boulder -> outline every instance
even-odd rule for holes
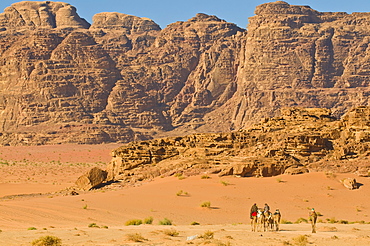
[[[357,185],[356,179],[352,178],[346,178],[339,181],[347,188],[351,190],[359,188],[358,187],[358,183]]]
[[[96,187],[100,185],[105,181],[107,176],[107,172],[96,167],[94,167],[85,174],[81,176],[77,179],[76,184],[77,185],[79,189],[85,190],[89,190]]]

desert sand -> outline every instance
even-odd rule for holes
[[[299,243],[298,237],[307,238],[307,245],[370,245],[370,205],[370,177],[358,177],[352,174],[312,173],[292,176],[286,175],[264,178],[221,177],[207,174],[180,179],[175,177],[165,177],[130,185],[115,183],[100,189],[84,192],[74,196],[68,194],[68,188],[73,186],[76,179],[91,168],[97,166],[103,168],[110,159],[110,151],[119,145],[115,144],[101,145],[70,145],[23,147],[0,147],[0,245],[31,245],[32,241],[42,236],[49,235],[59,237],[64,245],[234,245],[295,245]],[[279,207],[284,221],[292,222],[308,218],[309,209],[314,208],[320,215],[316,234],[311,234],[311,225],[305,222],[281,225],[281,232],[251,232],[249,217],[249,209],[255,201],[261,207],[267,202],[273,211]],[[348,190],[338,181],[346,177],[355,177],[361,185],[358,190]],[[136,226],[125,226],[127,221],[135,219],[142,220],[153,217],[153,223]],[[132,242],[127,236],[133,233],[139,233],[145,240],[141,242]],[[157,224],[165,218],[172,220],[172,225],[166,226]],[[170,229],[179,234],[175,236],[167,235]],[[201,238],[207,234],[213,234],[213,239]],[[205,202],[210,202],[210,208],[200,206]],[[190,225],[196,221],[201,225]],[[189,240],[192,235],[196,239]]]

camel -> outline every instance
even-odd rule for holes
[[[274,223],[273,218],[273,216],[271,212],[269,211],[264,211],[264,218],[265,216],[264,226],[265,232],[266,230],[266,228],[271,231],[272,230],[273,230]]]
[[[257,215],[252,215],[251,218],[252,218],[251,221],[252,232],[255,232],[257,228]]]
[[[316,233],[316,227],[317,215],[313,207],[309,214],[309,219],[311,223],[312,229],[312,233]]]
[[[273,221],[275,228],[276,231],[279,231],[279,226],[281,219],[281,214],[279,210],[280,209],[276,209],[276,210],[273,215]]]
[[[257,214],[257,231],[261,231],[262,229],[263,226],[263,230],[266,231],[265,222],[265,218],[264,214],[261,209],[258,209]]]

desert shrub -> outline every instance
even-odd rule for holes
[[[88,227],[93,228],[99,228],[99,226],[95,223],[90,223],[88,226]]]
[[[339,220],[339,223],[342,224],[348,224],[350,223],[346,220]]]
[[[185,179],[185,178],[182,173],[175,173],[174,176],[178,178],[180,180]]]
[[[207,230],[209,231],[203,232],[205,233],[198,237],[205,239],[213,239],[214,237],[214,232]]]
[[[210,208],[211,207],[211,203],[208,201],[203,202],[200,206],[203,207]]]
[[[172,225],[172,221],[166,218],[162,219],[164,220],[159,221],[159,225]]]
[[[33,241],[32,242],[31,244],[34,246],[61,246],[62,244],[62,240],[60,238],[53,236],[42,236],[44,237],[40,237],[40,238]]]
[[[179,235],[179,233],[176,229],[172,228],[171,229],[167,229],[162,232],[165,234],[165,235],[174,237]]]
[[[296,222],[294,223],[298,224],[303,222],[308,223],[308,220],[304,218],[298,218]]]
[[[126,235],[127,240],[135,242],[140,242],[147,241],[147,239],[146,239],[139,233],[131,233]]]
[[[202,174],[201,179],[210,179],[211,177],[207,175],[203,175]]]
[[[153,222],[153,217],[147,217],[149,218],[145,218],[143,222],[145,224],[152,224]]]
[[[284,219],[282,219],[281,222],[281,224],[294,224],[292,222]]]
[[[230,184],[230,183],[226,181],[221,181],[221,184],[225,186],[231,185]]]
[[[194,221],[195,222],[193,222],[189,225],[200,225],[200,223]]]
[[[125,225],[127,226],[134,225],[141,225],[142,224],[142,220],[138,219],[134,219],[132,220],[126,221]]]
[[[184,195],[185,196],[189,195],[189,193],[187,192],[185,192],[182,190],[179,191],[175,194],[178,196]]]
[[[293,241],[294,241],[296,245],[303,246],[307,245],[308,243],[308,239],[307,235],[300,235],[298,236],[294,238],[293,237]]]
[[[334,219],[336,218],[334,217],[333,217],[329,219],[330,218],[325,219],[329,222],[327,223],[338,223],[338,220]]]
[[[326,175],[327,178],[334,178],[332,179],[336,178],[336,174],[329,172],[327,172]]]
[[[87,209],[87,207],[89,206],[85,205],[84,204],[83,209]]]
[[[101,228],[106,229],[108,229],[108,226],[101,226]]]
[[[282,178],[278,178],[275,180],[279,183],[283,183],[284,181],[283,182]]]
[[[38,229],[34,227],[30,227],[26,230],[36,230]]]

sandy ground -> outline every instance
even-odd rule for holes
[[[62,239],[63,245],[233,245],[299,245],[299,238],[303,241],[307,239],[307,245],[370,245],[370,225],[360,221],[370,222],[370,178],[344,174],[312,173],[294,176],[283,175],[269,178],[256,178],[220,177],[211,174],[207,180],[200,175],[181,179],[175,177],[159,178],[128,187],[117,183],[103,189],[80,193],[76,196],[66,195],[60,191],[72,186],[78,177],[94,166],[104,167],[110,159],[109,152],[120,145],[68,145],[25,147],[0,147],[0,245],[30,245],[33,240],[46,235],[56,236]],[[249,223],[249,210],[254,201],[262,208],[264,203],[268,203],[272,210],[279,208],[285,221],[294,222],[300,219],[307,219],[309,210],[314,207],[320,214],[317,233],[312,235],[309,223],[282,224],[280,232],[252,232]],[[358,190],[349,190],[343,187],[339,180],[346,177],[356,177],[357,181],[362,184]],[[125,226],[126,221],[136,219],[143,220],[150,217],[154,218],[151,225]],[[134,242],[127,238],[136,232],[144,238],[143,242]],[[174,224],[170,226],[157,225],[166,217]],[[210,208],[200,207],[203,202],[210,202]],[[207,234],[213,234],[213,239],[201,238]],[[329,221],[341,221],[350,224],[329,223]],[[176,231],[176,236],[168,236],[170,230]],[[189,236],[196,236],[195,240],[187,240]],[[189,225],[196,221],[201,225]]]

